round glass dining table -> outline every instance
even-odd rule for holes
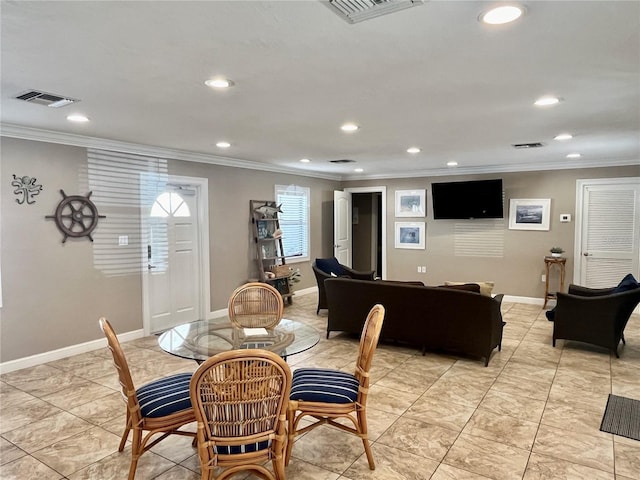
[[[313,328],[296,320],[282,319],[276,327],[271,329],[257,328],[243,328],[233,327],[226,316],[214,319],[197,321],[176,326],[164,332],[159,336],[158,343],[161,349],[176,356],[201,362],[218,353],[229,350],[255,348],[265,349],[277,353],[285,359],[289,356],[303,352],[315,346],[319,341],[319,333]]]

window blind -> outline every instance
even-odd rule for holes
[[[282,213],[279,213],[280,227],[283,233],[282,239],[283,245],[284,255],[288,257],[296,257],[287,259],[289,262],[296,261],[308,260],[309,256],[309,221],[310,189],[306,187],[302,187],[293,185],[286,186],[282,185],[276,185],[275,189],[276,203],[281,206]]]

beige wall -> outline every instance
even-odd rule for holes
[[[3,181],[1,192],[1,256],[3,291],[2,321],[0,328],[0,363],[103,338],[96,320],[106,315],[119,333],[142,329],[142,292],[138,261],[132,260],[134,273],[109,277],[94,266],[94,245],[87,239],[70,239],[64,244],[53,220],[46,220],[45,215],[51,215],[62,198],[60,188],[68,195],[86,194],[87,153],[84,148],[21,140],[2,137],[0,146]],[[331,255],[333,190],[339,187],[339,183],[320,179],[169,160],[169,174],[209,178],[211,311],[225,309],[229,295],[236,286],[257,275],[249,229],[249,199],[273,199],[275,183],[295,184],[311,188],[311,258]],[[33,205],[18,205],[11,186],[12,174],[33,176],[44,188]],[[138,205],[116,208],[100,206],[96,200],[100,214],[105,214],[96,231],[109,228],[117,215],[133,218],[129,234],[132,241],[140,230]],[[301,289],[316,286],[309,261],[294,265],[301,269],[302,279],[296,288]]]
[[[287,175],[179,161],[169,161],[169,172],[173,174],[207,178],[209,183],[211,296],[211,311],[223,309],[233,288],[256,274],[249,228],[249,199],[273,199],[275,183],[295,184],[311,188],[311,258],[332,256],[333,238],[333,189],[367,185],[387,185],[387,227],[388,279],[419,279],[428,284],[439,284],[446,280],[494,280],[497,292],[528,297],[543,297],[543,285],[540,281],[543,265],[542,258],[551,246],[560,245],[568,251],[567,273],[569,282],[573,271],[574,220],[569,224],[559,224],[559,213],[575,213],[575,179],[580,178],[602,178],[640,175],[640,167],[606,168],[477,176],[444,177],[343,183],[301,176]],[[61,199],[60,188],[69,195],[86,194],[86,149],[82,148],[2,137],[0,162],[3,181],[1,192],[1,252],[3,303],[0,330],[0,363],[103,338],[96,322],[101,315],[107,316],[120,333],[142,329],[141,273],[107,276],[94,266],[94,245],[86,239],[69,239],[65,245],[53,221],[44,218],[53,213]],[[452,244],[452,221],[433,221],[429,182],[503,177],[507,204],[510,198],[551,198],[551,229],[547,232],[509,231],[505,218],[504,258],[492,259],[454,256]],[[395,250],[394,245],[394,190],[426,188],[428,205],[426,250]],[[12,174],[33,176],[45,187],[33,205],[18,205],[11,186]],[[117,214],[134,219],[132,231],[139,231],[139,215],[137,206],[115,208],[98,206],[101,214],[107,215],[98,228],[106,229]],[[316,286],[309,262],[295,264],[302,270],[302,280],[296,287],[300,289]],[[427,274],[416,274],[416,265],[427,265]]]
[[[437,285],[447,281],[492,281],[496,283],[494,292],[517,296],[540,298],[544,297],[544,285],[541,281],[541,275],[544,271],[544,257],[552,246],[561,246],[565,249],[567,284],[573,281],[574,259],[576,179],[640,176],[640,166],[493,174],[484,175],[399,179],[382,182],[387,188],[387,279],[419,280],[428,285]],[[504,241],[504,252],[502,258],[464,257],[454,255],[455,224],[462,222],[477,222],[477,220],[433,220],[431,182],[459,181],[502,177],[505,196]],[[422,221],[422,219],[394,218],[395,190],[416,189],[427,189],[426,250],[407,250],[394,248],[394,221]],[[551,198],[550,231],[508,230],[508,205],[511,198]],[[344,187],[380,185],[380,180],[371,181],[345,182]],[[559,223],[560,213],[571,213],[572,223]],[[417,274],[417,265],[427,265],[427,274]]]

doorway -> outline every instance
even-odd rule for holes
[[[145,334],[160,332],[179,324],[206,318],[209,309],[208,210],[208,179],[172,176],[160,180],[153,174],[144,174],[141,179],[142,205],[141,218],[143,257],[142,273],[143,283],[143,323]]]
[[[374,270],[376,277],[386,279],[386,186],[373,186],[371,187],[361,187],[345,188],[344,191],[352,193],[352,206],[353,210],[352,225],[352,267],[357,270]]]

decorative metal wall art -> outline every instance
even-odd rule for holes
[[[60,192],[64,198],[58,205],[54,215],[46,216],[47,219],[54,219],[59,230],[63,233],[64,237],[61,243],[65,243],[68,237],[76,238],[86,236],[93,242],[91,234],[96,227],[98,223],[99,218],[106,218],[106,215],[99,215],[97,208],[90,198],[92,191],[85,196],[77,195],[67,196],[61,188]]]
[[[11,184],[15,189],[13,193],[21,197],[15,199],[18,204],[25,204],[23,203],[32,204],[36,202],[33,197],[39,194],[42,190],[43,186],[35,183],[37,178],[26,176],[18,177],[13,173],[13,180]]]

